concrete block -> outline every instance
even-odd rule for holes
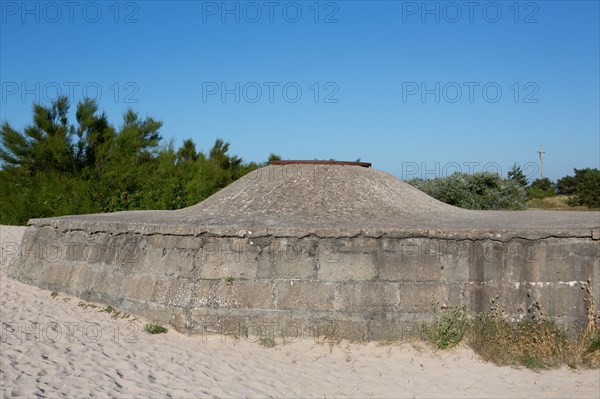
[[[484,283],[475,283],[469,285],[466,293],[468,304],[468,309],[475,314],[492,314],[503,311],[508,316],[517,319],[526,315],[531,297],[528,293],[526,284],[518,284],[499,286],[494,286]]]
[[[538,244],[534,248],[535,257],[541,261],[526,264],[528,275],[528,281],[539,282],[556,282],[585,281],[591,276],[595,261],[600,257],[600,244],[589,240],[584,242],[571,240],[559,240],[553,239]]]
[[[168,276],[188,276],[194,267],[194,252],[186,249],[170,249],[148,248],[145,255],[146,270],[151,272]]]
[[[225,279],[230,276],[236,279],[256,279],[261,249],[257,246],[251,244],[249,239],[224,238],[222,239],[211,239],[204,243],[202,250],[196,254],[196,262],[200,261],[201,267],[200,277],[206,279]]]
[[[400,301],[399,294],[400,290],[398,286],[392,283],[380,282],[362,282],[358,283],[352,283],[340,284],[336,301],[335,302],[335,309],[341,311],[360,312],[375,309],[387,311],[392,311],[397,309]]]
[[[240,309],[274,309],[273,300],[274,300],[272,284],[269,282],[249,281],[245,280],[234,281],[230,284],[222,281],[215,285],[215,295],[220,307]]]
[[[328,264],[335,264],[340,262],[339,256],[341,244],[337,240],[333,239],[320,239],[317,244],[317,256],[319,265]]]
[[[74,295],[79,295],[85,292],[88,292],[92,290],[94,286],[94,281],[97,271],[86,264],[82,263],[82,264],[72,264],[72,270],[69,276],[68,280],[65,281],[65,287],[69,287],[69,288]]]
[[[122,295],[125,299],[142,303],[151,302],[152,298],[155,281],[155,277],[150,275],[129,274],[124,277],[123,282]]]
[[[130,270],[144,272],[150,271],[147,266],[153,267],[145,262],[148,248],[147,239],[137,236],[127,235],[129,236],[116,237],[110,243],[111,250],[107,252],[107,257],[111,251],[114,251],[114,257],[112,261],[115,265],[124,270]]]
[[[524,240],[515,240],[505,243],[501,243],[490,241],[486,241],[479,243],[474,248],[470,264],[470,281],[475,282],[484,282],[496,285],[503,283],[514,283],[526,281],[532,276],[526,269],[531,269],[533,265],[539,264],[537,249],[530,243]]]
[[[536,284],[533,297],[539,304],[542,312],[547,316],[553,317],[560,316],[574,316],[583,319],[587,316],[587,295],[584,284],[548,283],[550,284]]]
[[[113,298],[121,298],[122,287],[126,274],[122,271],[103,268],[98,268],[94,281],[93,291],[96,293],[101,293]]]
[[[306,281],[280,281],[275,283],[277,307],[277,309],[304,310],[332,310],[335,298],[336,286],[332,284],[326,284],[318,282]]]
[[[381,281],[436,281],[440,279],[441,275],[442,266],[440,261],[439,246],[440,241],[436,241],[427,239],[383,239],[381,245],[381,250],[378,254],[377,258],[378,264],[378,279]]]
[[[218,285],[218,281],[214,280],[197,280],[194,284],[192,291],[192,295],[189,307],[192,310],[198,310],[204,308],[215,308],[219,307],[219,302],[217,301],[216,286]]]
[[[66,287],[66,282],[69,281],[69,277],[72,271],[72,266],[67,263],[53,263],[51,264],[47,264],[44,268],[43,279],[43,283],[48,289],[57,290],[63,291]]]
[[[170,300],[170,293],[176,288],[174,287],[177,283],[177,279],[170,277],[164,277],[160,278],[156,278],[152,294],[151,302],[155,304],[165,306],[169,304]]]
[[[33,255],[32,253],[22,252],[21,257],[21,264],[10,268],[9,273],[9,277],[14,278],[25,283],[41,286],[43,278],[43,272],[47,263],[40,258]]]
[[[370,320],[368,325],[369,331],[368,340],[374,341],[403,342],[410,342],[417,339],[423,338],[422,329],[423,331],[423,322],[419,321],[398,319],[393,318],[392,314],[384,314],[379,317],[375,317]]]
[[[400,313],[431,313],[434,308],[439,309],[446,307],[459,307],[463,305],[461,298],[462,291],[460,286],[456,284],[426,283],[405,283],[400,288],[399,295],[400,299],[399,306]]]
[[[169,295],[169,299],[167,303],[168,307],[172,307],[187,308],[191,302],[194,286],[194,282],[184,277],[180,277],[176,279],[175,283],[171,285]]]
[[[518,264],[509,259],[510,255],[509,244],[490,241],[490,240],[478,243],[472,247],[471,255],[469,263],[469,280],[475,282],[483,282],[497,284],[511,282],[518,282],[522,277],[522,272]]]
[[[269,245],[262,247],[262,249],[257,276],[259,278],[292,279],[310,279],[316,277],[317,267],[317,252],[316,245],[312,240],[283,238],[271,241]]]
[[[339,252],[336,256],[337,262],[327,262],[323,263],[319,261],[318,279],[322,281],[333,282],[358,281],[367,281],[376,279],[377,268],[374,253],[353,253]]]

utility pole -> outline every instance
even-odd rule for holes
[[[540,148],[538,152],[539,156],[540,172],[540,179],[542,179],[543,175],[543,154],[546,152],[542,151],[542,146],[540,143]]]

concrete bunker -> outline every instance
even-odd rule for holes
[[[25,283],[112,305],[129,313],[170,325],[182,332],[194,334],[207,332],[245,334],[269,333],[290,338],[309,335],[336,336],[340,338],[375,340],[401,339],[416,333],[421,322],[432,319],[435,309],[462,307],[473,313],[486,312],[493,302],[502,306],[510,318],[523,318],[542,312],[564,326],[577,327],[587,322],[589,300],[600,303],[600,216],[598,212],[521,211],[469,211],[442,203],[384,172],[355,164],[284,162],[256,170],[193,207],[172,211],[134,211],[29,220],[19,256],[9,267],[9,276]]]

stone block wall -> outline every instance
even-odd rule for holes
[[[26,283],[114,306],[126,312],[171,325],[179,331],[192,334],[211,332],[234,334],[273,334],[290,338],[309,335],[366,340],[400,339],[417,334],[421,323],[432,319],[437,311],[451,307],[462,307],[473,313],[489,312],[491,307],[498,306],[511,318],[550,316],[560,324],[576,328],[587,321],[590,286],[598,310],[600,303],[600,242],[596,233],[590,232],[589,236],[521,238],[513,234],[500,238],[471,238],[463,234],[438,235],[420,232],[374,237],[360,235],[342,238],[314,236],[290,237],[264,235],[257,237],[183,233],[179,234],[112,233],[108,230],[91,232],[32,225],[26,231],[18,260],[9,267],[9,276]]]

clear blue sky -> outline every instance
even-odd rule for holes
[[[113,123],[118,124],[127,107],[164,122],[162,135],[178,144],[191,137],[203,151],[209,149],[217,137],[230,141],[232,152],[250,161],[264,161],[272,151],[288,159],[313,159],[364,160],[399,177],[444,175],[457,169],[477,171],[499,165],[504,176],[512,163],[528,164],[528,177],[536,177],[539,145],[544,145],[544,175],[554,180],[583,167],[600,167],[600,128],[599,1],[476,2],[472,7],[468,2],[337,1],[179,2],[138,1],[128,2],[25,2],[1,1],[0,67],[2,91],[0,119],[20,129],[30,123],[32,101],[48,102],[60,90],[77,102],[86,94],[97,99]]]

